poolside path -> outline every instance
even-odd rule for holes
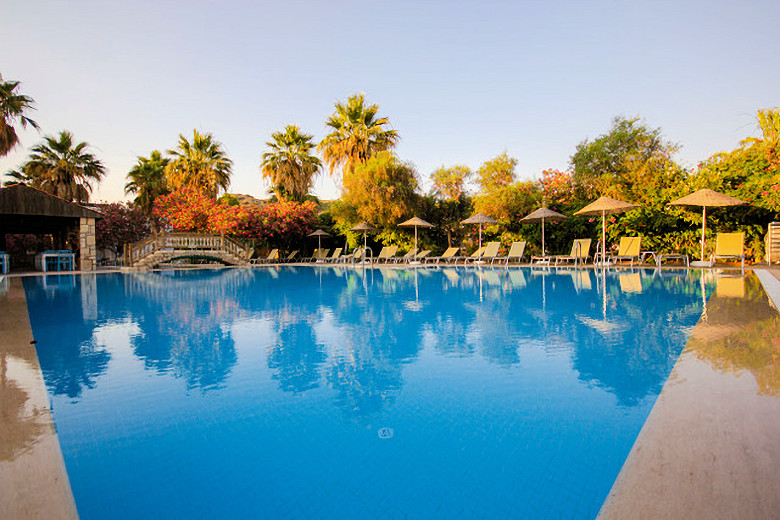
[[[64,464],[35,348],[30,342],[33,339],[21,277],[7,277],[8,289],[5,295],[0,294],[0,519],[74,519],[78,516]]]
[[[716,518],[720,519],[777,518],[780,513],[780,383],[780,314],[769,302],[756,277],[749,277],[745,284],[746,301],[719,295],[717,291],[708,302],[708,309],[695,328],[669,379],[663,389],[599,515],[599,519],[619,519]]]

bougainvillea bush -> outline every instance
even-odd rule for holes
[[[308,233],[313,232],[317,222],[317,208],[315,202],[307,201],[302,203],[291,201],[282,201],[259,206],[237,206],[205,196],[195,190],[185,188],[158,199],[155,203],[154,215],[162,222],[164,229],[181,232],[212,233],[229,235],[244,241],[275,248],[288,249],[295,244],[302,243]]]
[[[131,243],[141,240],[151,233],[152,223],[149,217],[139,209],[123,203],[113,203],[100,207],[100,212],[104,217],[96,221],[96,244],[98,248],[112,251],[116,257],[121,254],[124,244]]]

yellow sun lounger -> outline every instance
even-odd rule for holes
[[[626,261],[630,260],[632,268],[636,259],[637,262],[640,258],[641,252],[641,237],[637,236],[638,237],[625,237],[621,238],[617,255],[610,256],[610,261]]]
[[[744,233],[740,232],[736,233],[717,233],[715,252],[711,256],[710,263],[712,266],[717,259],[734,258],[739,258],[741,261],[741,267],[744,269],[745,256],[744,251]]]
[[[559,262],[570,261],[574,262],[576,266],[579,262],[584,263],[590,256],[589,251],[591,243],[591,239],[576,239],[573,243],[571,251],[569,255],[556,255],[550,258],[554,260],[556,267]]]

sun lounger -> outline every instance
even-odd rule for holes
[[[415,248],[411,248],[406,254],[401,257],[397,257],[394,259],[396,263],[401,262],[408,262],[414,258],[418,250]]]
[[[474,263],[481,261],[485,261],[489,260],[493,263],[497,257],[500,246],[500,242],[490,242],[484,247],[481,255],[475,258],[470,258],[466,260],[470,260]]]
[[[551,257],[557,267],[559,262],[574,262],[576,266],[580,262],[584,263],[590,256],[589,253],[591,243],[591,239],[575,239],[573,243],[571,251],[569,255],[556,255]]]
[[[398,247],[396,246],[384,246],[380,253],[374,260],[375,263],[379,263],[380,261],[384,261],[385,263],[389,261],[394,260]]]
[[[617,255],[611,256],[610,261],[618,262],[619,261],[626,261],[630,260],[632,268],[635,260],[640,260],[641,250],[641,237],[625,237],[621,238]]]
[[[309,259],[309,261],[316,262],[320,262],[326,260],[331,249],[324,248],[326,249],[316,249],[313,254]]]
[[[277,261],[279,258],[279,253],[278,249],[273,249],[266,258],[251,259],[251,264],[269,263]]]
[[[334,263],[340,259],[343,248],[335,248],[332,253],[330,257],[326,258],[325,260],[330,263]]]
[[[719,259],[738,258],[741,260],[741,266],[744,270],[745,253],[744,255],[744,233],[741,232],[737,233],[718,233],[716,240],[716,245],[715,250],[711,257],[710,261],[711,265]]]
[[[286,263],[292,262],[297,256],[299,252],[299,250],[294,250],[285,257],[282,261]]]
[[[441,256],[435,257],[428,257],[425,262],[433,262],[435,259],[435,263],[438,265],[440,261],[444,260],[447,264],[454,259],[459,249],[458,247],[449,247]]]
[[[520,262],[524,254],[526,245],[526,241],[516,241],[512,243],[509,251],[505,257],[499,257],[500,260],[504,260],[506,265],[512,260],[516,260]]]
[[[481,258],[487,247],[488,246],[483,246],[474,251],[471,255],[464,257],[458,257],[458,259],[464,259],[464,266],[470,260],[473,262],[475,262]],[[457,263],[457,258],[455,262]]]
[[[419,262],[423,262],[430,255],[431,251],[429,250],[425,250],[420,252],[416,255],[416,257],[417,258],[413,257],[408,261],[411,262],[415,261]]]

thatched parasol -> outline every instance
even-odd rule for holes
[[[608,197],[603,196],[573,214],[578,215],[596,215],[601,214],[602,218],[602,264],[606,264],[606,245],[605,218],[606,214],[611,214],[620,213],[638,208],[640,206]]]
[[[320,229],[317,229],[317,230],[307,235],[307,236],[311,237],[315,237],[315,235],[318,239],[318,249],[321,250],[321,241],[322,237],[327,237],[332,236],[332,235]]]
[[[560,213],[553,211],[546,207],[541,207],[519,220],[522,222],[526,222],[530,223],[537,222],[541,222],[542,226],[542,257],[545,257],[545,232],[544,224],[545,220],[557,221],[560,220],[567,219],[568,217]]]
[[[367,222],[365,221],[349,229],[352,231],[360,232],[362,231],[364,235],[364,250],[367,249],[367,233],[375,233],[379,231],[379,230]],[[365,259],[365,252],[362,257]]]
[[[482,234],[482,224],[497,224],[498,222],[486,215],[482,213],[478,213],[462,221],[462,224],[479,224],[479,247],[481,250]]]
[[[701,260],[703,263],[705,260],[706,207],[716,207],[731,206],[745,204],[745,202],[739,199],[708,189],[702,189],[695,192],[670,203],[670,205],[693,206],[701,206],[703,211],[702,218]]]
[[[404,226],[408,227],[410,226],[414,226],[415,232],[415,250],[414,261],[417,262],[417,228],[420,227],[430,228],[434,225],[415,216],[408,220],[399,224],[399,226]]]

